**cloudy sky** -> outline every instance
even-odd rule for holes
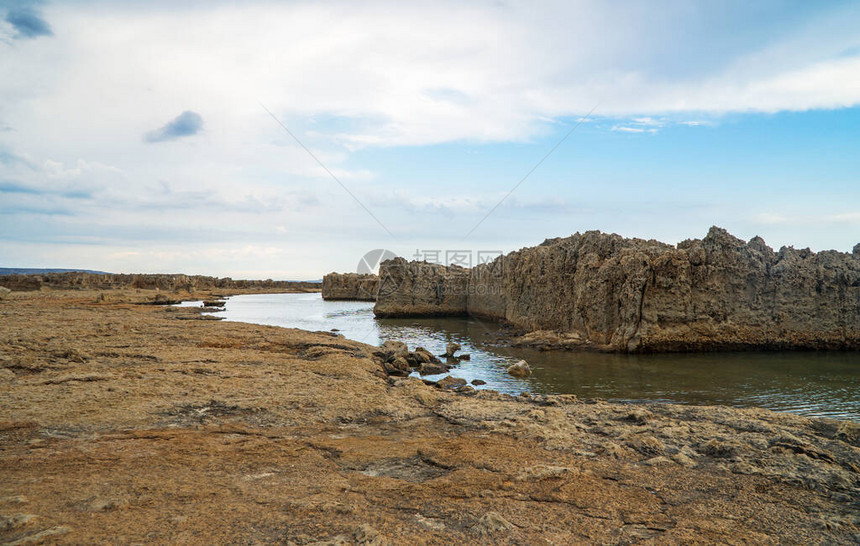
[[[121,272],[181,272],[240,277],[315,278],[330,270],[352,271],[364,251],[383,247],[409,257],[427,250],[510,250],[590,229],[673,242],[704,235],[714,223],[745,239],[760,235],[770,244],[850,251],[860,236],[860,3],[808,1],[647,1],[328,2],[0,1],[0,267],[74,267]]]

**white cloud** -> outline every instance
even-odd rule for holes
[[[787,13],[778,6],[762,8],[762,25],[775,18],[781,23],[744,37],[724,12],[746,18],[745,5],[578,1],[522,2],[340,2],[323,3],[55,2],[41,11],[55,34],[31,40],[2,39],[11,32],[0,23],[0,159],[6,226],[41,242],[63,237],[115,245],[124,237],[151,241],[153,252],[172,236],[181,241],[255,239],[252,256],[265,257],[272,236],[286,246],[308,239],[380,235],[380,230],[311,157],[267,115],[261,103],[274,112],[331,171],[360,197],[389,214],[383,221],[399,234],[440,229],[431,222],[417,223],[418,213],[477,215],[494,206],[520,173],[499,181],[503,191],[475,189],[448,196],[422,195],[409,178],[392,180],[355,160],[358,150],[462,142],[525,142],[570,123],[598,105],[593,125],[620,132],[649,135],[677,124],[703,126],[724,113],[839,108],[860,104],[859,7],[850,5],[809,17]],[[205,119],[205,129],[190,137],[147,145],[140,137],[188,110]],[[566,202],[512,197],[501,209],[561,212],[568,209]],[[136,260],[180,260],[182,251],[170,255],[150,254]],[[26,214],[41,214],[29,231],[20,225]],[[278,267],[290,267],[284,253]]]

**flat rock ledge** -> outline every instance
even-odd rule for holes
[[[156,295],[134,289],[101,300],[99,291],[20,292],[0,303],[0,543],[121,543],[436,544],[467,543],[556,544],[589,543],[857,543],[860,539],[860,424],[760,410],[656,404],[620,404],[571,396],[509,395],[474,388],[453,376],[435,383],[385,373],[391,358],[433,359],[396,343],[376,348],[325,333],[230,322],[176,320],[177,309],[132,303]]]

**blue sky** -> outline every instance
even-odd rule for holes
[[[769,244],[849,251],[860,239],[860,7],[852,2],[419,2],[408,5],[392,2],[190,2],[13,2],[0,0],[0,267],[77,267],[122,272],[184,272],[242,277],[317,278],[329,270],[352,271],[364,251],[382,247],[410,257],[418,250],[511,250],[589,228],[675,243],[720,225],[745,240],[760,234]],[[362,202],[364,208],[268,115],[268,109]],[[505,200],[507,193],[593,108],[590,116]],[[465,234],[496,207],[468,238]]]

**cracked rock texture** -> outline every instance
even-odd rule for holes
[[[388,377],[376,348],[326,333],[231,322],[177,319],[197,316],[197,309],[132,304],[143,297],[137,290],[118,291],[114,300],[104,301],[98,291],[15,292],[0,301],[0,386],[0,543],[137,544],[378,544],[783,543],[851,544],[860,541],[860,427],[857,423],[808,418],[763,410],[652,404],[619,404],[570,396],[506,395],[491,391],[441,389],[413,377]],[[402,354],[403,346],[388,344],[383,350]]]
[[[714,226],[703,240],[687,240],[675,246],[594,231],[547,241],[536,247],[525,248],[469,270],[392,260],[382,263],[380,274],[390,287],[379,296],[374,312],[383,316],[467,314],[503,321],[533,334],[522,337],[522,343],[554,346],[556,341],[566,348],[623,351],[690,351],[728,349],[860,349],[860,253],[820,252],[783,247],[777,253],[757,236],[747,243]]]
[[[347,273],[330,273],[323,276],[322,291],[322,298],[326,300],[345,300],[368,301],[375,301],[379,287],[379,276],[371,274]]]
[[[375,315],[381,317],[416,316],[440,316],[461,315],[467,312],[469,277],[470,270],[457,266],[444,266],[427,262],[407,261],[399,257],[383,262],[380,268],[380,290],[374,309]]]

